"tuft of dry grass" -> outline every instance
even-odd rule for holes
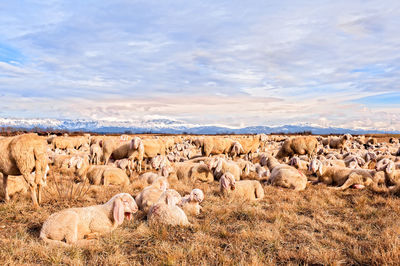
[[[104,187],[90,188],[83,197],[77,197],[70,200],[60,200],[56,194],[46,193],[42,207],[39,211],[33,211],[29,198],[23,197],[9,203],[0,203],[0,261],[2,265],[13,264],[72,264],[76,265],[155,264],[171,265],[176,264],[206,265],[211,264],[341,264],[400,264],[400,199],[394,196],[380,195],[368,191],[350,190],[341,192],[322,185],[310,186],[303,193],[270,186],[265,187],[265,199],[257,202],[250,202],[220,198],[217,191],[218,185],[196,184],[190,185],[177,182],[171,186],[178,190],[182,195],[190,192],[191,188],[198,187],[205,191],[205,199],[201,215],[197,217],[189,217],[192,227],[186,228],[166,226],[149,226],[143,213],[137,213],[132,222],[124,222],[123,226],[99,239],[96,244],[86,248],[70,247],[66,248],[52,247],[41,242],[38,237],[42,223],[51,213],[65,208],[103,203],[115,194],[121,192],[121,187]],[[141,188],[136,183],[122,190],[136,196]]]

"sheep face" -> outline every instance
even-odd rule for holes
[[[221,177],[220,182],[221,189],[231,190],[235,190],[236,181],[235,180],[234,176],[230,173],[226,173]]]
[[[168,189],[161,195],[159,201],[161,201],[170,206],[174,206],[181,202],[182,198],[181,196],[176,190],[172,189]]]
[[[309,167],[309,169],[308,169],[312,174],[313,172],[313,174],[318,172],[321,176],[323,171],[323,166],[322,162],[316,159],[314,159],[310,162]]]
[[[388,174],[392,174],[395,168],[395,166],[394,162],[390,161],[389,162],[386,166],[385,172]]]
[[[296,156],[297,157],[293,157],[289,162],[289,165],[299,167],[300,162],[300,158]]]
[[[142,143],[142,140],[138,137],[136,137],[131,140],[130,149],[133,150],[131,149],[137,150]]]
[[[196,201],[200,203],[204,200],[204,195],[203,190],[195,188],[197,189],[193,189],[190,194],[190,201]]]
[[[132,196],[126,193],[121,193],[116,195],[109,201],[113,201],[113,217],[115,222],[120,226],[123,222],[125,217],[129,222],[132,218],[132,214],[137,212],[138,211],[138,207],[135,201]]]

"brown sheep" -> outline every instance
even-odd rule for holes
[[[103,145],[103,160],[105,165],[107,165],[109,160],[111,157],[116,160],[127,158],[133,160],[133,157],[135,157],[135,152],[143,152],[143,147],[142,140],[138,136],[129,141],[113,138],[108,139],[104,140]]]
[[[312,136],[296,136],[298,137],[293,137],[286,140],[284,142],[277,155],[275,156],[279,159],[281,159],[285,157],[290,157],[296,154],[299,155],[303,155],[308,154],[309,157],[313,156],[316,153],[318,145],[318,142],[316,138]]]
[[[36,134],[25,134],[19,136],[4,138],[0,139],[0,171],[3,175],[3,184],[5,200],[9,201],[9,196],[7,187],[8,175],[22,175],[29,186],[33,203],[35,207],[38,207],[41,200],[41,194],[42,186],[45,185],[48,166],[47,141]],[[35,171],[34,175],[30,174]]]
[[[235,141],[229,138],[217,137],[208,137],[204,139],[204,142],[202,148],[202,155],[205,156],[224,154],[227,156],[231,151],[231,149]]]

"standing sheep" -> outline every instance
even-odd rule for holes
[[[296,154],[299,155],[303,155],[308,154],[310,158],[312,156],[316,153],[318,145],[318,142],[316,138],[312,136],[299,136],[297,137],[293,137],[286,140],[284,142],[281,148],[276,156],[276,158],[281,159],[285,157],[290,157]]]
[[[142,153],[141,156],[139,153],[139,158],[142,157],[143,159],[143,147],[142,141],[139,137],[134,137],[131,141],[127,141],[119,139],[108,139],[104,140],[103,145],[103,160],[105,165],[107,165],[110,158],[117,160],[125,158],[132,160],[136,152]],[[141,164],[141,162],[138,163]]]
[[[9,196],[7,187],[8,175],[22,175],[29,186],[33,203],[35,207],[38,207],[41,200],[41,193],[42,187],[45,183],[46,179],[48,162],[47,149],[47,141],[36,134],[25,134],[19,136],[4,138],[0,139],[0,171],[3,175],[3,184],[5,200],[9,201]],[[34,175],[30,174],[35,171]]]
[[[205,156],[223,154],[227,156],[231,151],[232,146],[235,142],[233,140],[229,138],[215,137],[206,137],[203,144],[202,149],[202,155]]]
[[[99,165],[102,160],[103,152],[102,147],[98,144],[95,143],[90,146],[90,163],[93,164]]]

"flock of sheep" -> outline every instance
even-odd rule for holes
[[[47,137],[42,137],[32,133],[11,137],[0,137],[0,175],[2,175],[4,199],[7,203],[14,194],[30,191],[34,207],[38,207],[41,201],[42,187],[52,180],[47,180],[48,170],[58,169],[76,183],[89,181],[93,186],[128,186],[134,182],[143,184],[144,189],[133,198],[131,194],[123,193],[117,194],[104,204],[80,208],[69,208],[53,214],[44,222],[39,237],[46,242],[58,245],[83,244],[100,235],[113,230],[123,223],[124,219],[131,220],[134,214],[139,210],[146,213],[148,224],[166,224],[180,226],[190,226],[187,216],[197,216],[201,210],[200,203],[205,200],[203,191],[196,188],[183,197],[171,187],[178,181],[195,186],[199,182],[208,183],[210,187],[218,184],[221,197],[236,197],[250,201],[264,199],[264,186],[271,185],[299,191],[306,189],[307,185],[322,183],[340,190],[351,188],[358,189],[369,189],[378,193],[394,193],[400,190],[400,148],[398,139],[393,138],[388,142],[378,143],[376,139],[363,136],[353,137],[348,134],[336,137],[306,136],[275,136],[262,134],[247,136],[93,136],[87,135],[75,137],[51,135]]]

